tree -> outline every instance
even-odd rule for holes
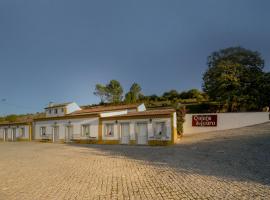
[[[207,71],[203,74],[203,90],[208,94],[211,99],[219,102],[228,107],[228,111],[235,111],[239,110],[241,106],[244,106],[248,109],[258,109],[260,105],[259,104],[260,99],[259,88],[259,81],[263,74],[264,61],[261,57],[259,53],[240,47],[230,47],[232,48],[223,49],[217,52],[213,52],[208,58],[208,67]]]
[[[121,102],[121,101],[123,97],[123,89],[119,81],[115,80],[111,80],[106,86],[107,93],[106,94],[107,101],[111,103],[117,103]]]
[[[264,73],[264,74],[259,82],[260,82],[259,92],[260,94],[260,105],[262,105],[262,107],[267,107],[265,106],[269,107],[270,105],[270,97],[269,93],[270,89],[270,72],[266,73]]]
[[[6,121],[11,122],[15,122],[17,120],[18,116],[14,114],[10,115],[7,115],[5,118]]]
[[[175,90],[171,90],[167,92],[164,92],[162,96],[162,97],[167,100],[170,100],[171,101],[179,98],[179,95],[177,91]]]
[[[128,93],[126,93],[125,98],[125,102],[130,103],[136,103],[138,100],[141,94],[141,88],[139,84],[135,83],[133,83]]]
[[[100,97],[101,101],[101,103],[104,103],[105,101],[111,103],[117,103],[121,102],[121,101],[123,97],[123,89],[119,81],[115,80],[112,80],[105,86],[101,84],[96,84],[94,95],[95,93],[95,95]]]
[[[96,84],[94,94],[95,95],[99,97],[100,97],[101,104],[102,103],[104,103],[106,99],[107,89],[106,87],[100,84]]]
[[[179,98],[182,99],[196,99],[197,101],[201,101],[207,99],[207,95],[203,92],[197,89],[189,89],[191,90],[181,92],[179,95]]]

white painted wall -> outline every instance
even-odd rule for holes
[[[128,112],[127,108],[126,110],[115,111],[107,112],[103,112],[99,115],[102,117],[109,117],[114,116],[127,114]]]
[[[65,114],[65,110],[64,112],[65,106],[61,107],[49,108],[45,109],[46,117],[51,117],[64,116]],[[55,110],[57,110],[57,114],[55,114]],[[51,109],[51,114],[50,112]]]
[[[146,119],[139,119],[121,120],[117,120],[117,124],[115,120],[110,120],[102,122],[102,139],[105,140],[119,140],[121,139],[120,128],[121,123],[129,123],[130,127],[130,140],[135,140],[136,138],[136,124],[139,122],[143,122],[147,123],[148,135],[148,140],[156,140],[156,138],[154,138],[154,127],[156,122],[165,122],[166,128],[166,138],[162,138],[162,140],[168,141],[171,140],[171,118],[156,118],[152,119],[152,123],[148,118]],[[114,125],[114,136],[106,136],[105,133],[105,127],[106,123],[113,123]]]
[[[35,138],[34,139],[38,140],[42,139],[42,137],[40,131],[41,127],[46,127],[46,136],[50,139],[51,139],[53,131],[53,126],[55,126],[55,125],[59,127],[59,139],[63,140],[65,137],[66,129],[67,125],[72,125],[73,129],[73,135],[74,139],[88,139],[90,138],[81,136],[82,129],[82,125],[87,124],[91,125],[90,126],[90,133],[91,139],[98,139],[98,125],[99,119],[97,118],[81,118],[77,119],[73,119],[59,120],[37,121],[35,123],[34,130],[34,134]]]
[[[74,102],[69,104],[68,104],[66,108],[67,108],[67,113],[65,114],[69,114],[76,111],[81,110],[81,108]]]
[[[7,128],[8,128],[8,139],[11,140],[12,138],[12,134],[13,128],[16,128],[16,134],[14,138],[14,142],[17,139],[29,139],[29,125],[25,125],[13,126],[11,125],[10,127],[6,126],[0,127],[0,139],[3,140],[4,138],[4,129]],[[20,128],[24,128],[24,136],[21,136],[20,133]]]
[[[230,129],[243,127],[262,123],[270,121],[269,120],[269,113],[267,112],[244,112],[240,113],[204,113],[190,114],[186,114],[185,119],[185,121],[183,125],[183,134],[186,135],[196,133],[213,131]],[[215,127],[192,127],[192,115],[217,115],[217,126]]]
[[[146,108],[144,104],[145,103],[141,104],[140,104],[137,109],[138,109],[138,112],[141,112],[146,110]]]

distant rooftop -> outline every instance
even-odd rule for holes
[[[54,104],[56,103],[51,103],[46,107],[45,108],[45,109],[59,107],[68,106],[66,105],[70,104],[74,102],[65,102],[67,103]]]
[[[104,112],[108,111],[112,111],[126,109],[135,109],[140,105],[141,105],[140,103],[136,103],[136,104],[117,105],[105,105],[95,106],[88,108],[77,111],[74,112],[69,115],[73,115],[88,114]]]

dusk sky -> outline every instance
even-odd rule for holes
[[[260,52],[265,61],[265,71],[270,71],[270,0],[264,0],[184,0],[58,0],[0,0],[0,92],[0,114],[41,112],[50,101],[57,102],[65,102],[74,101],[81,105],[87,104],[98,103],[99,99],[92,94],[96,83],[106,84],[110,79],[116,79],[120,81],[126,92],[134,81],[139,83],[145,95],[160,94],[167,90],[174,89],[181,91],[193,88],[201,89],[203,72],[207,69],[206,62],[207,57],[213,51],[232,46],[239,46]]]

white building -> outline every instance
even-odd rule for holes
[[[31,120],[27,121],[10,123],[1,123],[0,126],[0,140],[5,141],[31,141],[32,137],[32,124]]]
[[[63,104],[53,104],[45,108],[46,117],[42,118],[34,119],[33,124],[33,136],[34,140],[46,140],[54,142],[72,142],[88,143],[111,144],[148,144],[152,145],[157,144],[173,144],[177,138],[176,131],[176,115],[173,109],[146,111],[144,104],[121,105],[115,106],[97,106],[85,109],[81,109],[76,103],[67,103]]]

